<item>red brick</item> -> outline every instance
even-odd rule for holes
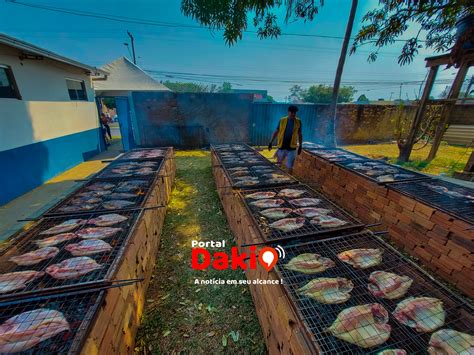
[[[464,266],[455,260],[445,255],[442,255],[438,258],[444,263],[449,264],[452,269],[454,270],[458,270],[458,271],[462,270],[463,267]]]
[[[431,262],[438,268],[441,272],[447,274],[444,276],[450,275],[454,269],[453,265],[448,261],[445,260],[440,257],[441,258],[432,258]],[[444,277],[445,279],[447,278],[445,277]]]
[[[453,218],[450,216],[442,212],[438,211],[436,211],[431,217],[430,219],[433,223],[438,224],[445,228],[449,229],[452,226],[453,222]]]
[[[387,198],[394,202],[398,204],[402,195],[399,193],[393,190],[389,189],[388,191]]]
[[[404,208],[410,211],[413,211],[415,207],[416,203],[416,201],[408,197],[401,195],[403,196],[400,196],[399,204]]]
[[[462,230],[466,230],[471,228],[474,227],[474,226],[468,223],[461,220],[456,219],[453,221],[453,225]]]
[[[417,202],[414,209],[415,213],[417,213],[421,214],[429,219],[434,213],[435,211],[436,210],[432,208],[427,206],[426,205],[419,202]]]
[[[423,227],[424,229],[429,230],[434,229],[432,228],[436,225],[424,216],[419,214],[415,214],[414,224],[417,224]]]
[[[424,247],[427,252],[432,256],[438,259],[441,254],[441,250],[437,248],[430,244],[426,244]]]
[[[467,249],[468,250],[474,250],[474,241],[466,238],[466,237],[460,234],[451,234],[450,237],[451,240],[457,244]]]
[[[415,255],[416,256],[421,259],[425,262],[430,262],[432,258],[432,254],[429,251],[422,247],[418,246],[413,251]]]

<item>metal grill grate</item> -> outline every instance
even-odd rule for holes
[[[324,145],[316,143],[308,142],[303,142],[303,148],[307,150],[322,149],[327,149]]]
[[[168,156],[171,148],[169,147],[159,147],[155,148],[146,148],[134,149],[122,155],[117,160],[121,161],[134,160],[132,161],[141,160],[156,160],[163,159]]]
[[[298,182],[291,176],[276,166],[267,162],[264,164],[260,164],[251,166],[237,167],[231,167],[224,170],[231,183],[232,187],[247,189],[251,189],[278,186],[283,186],[297,184]]]
[[[1,341],[0,348],[0,353],[12,352],[23,354],[74,354],[80,351],[95,315],[103,299],[104,291],[86,292],[58,296],[36,297],[27,301],[16,301],[0,303],[0,328],[9,319],[25,312],[30,312],[40,309],[47,309],[53,311],[49,313],[30,313],[30,317],[23,319],[17,318],[16,324],[19,324],[21,328],[31,328],[38,322],[48,323],[55,316],[63,321],[65,326],[62,331],[54,324],[46,325],[44,331],[45,336],[42,341],[36,342],[34,337],[38,336],[39,331],[27,333],[6,333],[0,334]],[[13,332],[12,328],[7,330],[3,331]],[[69,330],[65,327],[67,322]]]
[[[127,160],[125,161],[119,160],[111,162],[109,165],[95,175],[94,178],[106,179],[129,178],[135,178],[137,179],[154,177],[160,169],[165,159],[156,159],[154,160]]]
[[[33,293],[59,291],[75,287],[90,285],[109,280],[113,275],[134,228],[140,212],[134,211],[123,212],[119,214],[127,219],[123,222],[114,224],[109,227],[122,229],[111,236],[101,239],[111,246],[110,250],[95,254],[86,256],[96,261],[101,267],[84,275],[75,278],[63,280],[54,278],[46,273],[27,283],[25,287],[0,294],[0,299],[23,296]],[[78,236],[53,246],[59,249],[58,253],[54,256],[29,266],[22,266],[9,260],[10,258],[34,251],[40,248],[36,241],[60,234],[60,232],[46,235],[39,233],[71,219],[82,219],[85,223],[64,233],[77,233],[85,228],[96,227],[90,220],[107,214],[89,214],[66,217],[43,218],[33,227],[18,235],[0,257],[0,274],[24,271],[35,271],[43,273],[50,265],[57,264],[67,259],[76,257],[64,248],[68,245],[81,242],[82,238]],[[14,281],[7,281],[0,283],[1,287],[11,286]]]
[[[223,167],[227,168],[243,166],[263,165],[270,164],[268,160],[261,155],[255,151],[251,150],[252,151],[232,152],[217,152],[218,159]]]
[[[313,155],[321,158],[331,162],[360,162],[371,161],[370,159],[342,149],[325,149],[305,148],[306,151]]]
[[[90,181],[83,186],[76,190],[47,211],[44,215],[47,217],[63,215],[73,215],[79,213],[111,212],[129,208],[135,208],[142,207],[152,190],[156,176],[151,177],[137,178],[136,179],[122,178],[102,180],[94,179]],[[131,204],[121,205],[113,205],[116,200],[129,202]]]
[[[474,324],[473,308],[469,304],[437,282],[406,258],[381,239],[368,232],[361,233],[299,244],[295,243],[285,246],[286,257],[278,261],[276,270],[297,312],[305,324],[315,343],[319,346],[322,354],[374,354],[386,349],[404,349],[409,354],[426,354],[431,333],[419,333],[412,328],[398,322],[392,314],[399,302],[409,297],[433,297],[442,300],[446,314],[445,324],[438,329],[452,329],[471,334]],[[335,337],[325,330],[333,324],[340,312],[347,308],[372,303],[379,303],[389,312],[390,337],[385,343],[365,350],[356,345],[346,342]],[[351,297],[344,303],[331,305],[320,303],[295,291],[307,284],[310,280],[320,277],[342,277],[350,280],[354,286],[350,293]],[[375,297],[367,289],[369,275],[374,271],[383,271],[407,276],[414,280],[411,286],[403,297],[393,300]],[[293,258],[304,253],[316,253],[335,262],[335,266],[320,273],[309,275],[287,269],[283,266]],[[358,269],[339,260],[336,254],[356,248],[375,248],[383,251],[381,264],[366,269]]]
[[[215,144],[211,145],[211,149],[219,153],[226,152],[246,151],[248,151],[246,152],[254,150],[248,145],[243,143],[228,143],[224,144]]]
[[[431,179],[424,181],[420,181],[408,183],[398,183],[390,184],[389,188],[399,192],[405,195],[450,214],[469,223],[474,224],[474,189],[461,186],[438,179]]]
[[[290,239],[301,237],[325,234],[343,230],[362,228],[362,224],[348,213],[327,199],[321,194],[304,185],[293,185],[285,187],[250,190],[240,192],[245,205],[254,222],[257,226],[262,238],[267,242]],[[302,217],[293,211],[300,207],[292,203],[291,200],[302,198],[315,198],[321,201],[315,205],[306,207],[314,207],[329,210],[328,216],[334,217],[347,223],[337,227],[325,227],[310,223],[311,217],[304,217],[304,223],[302,227],[292,231],[286,232],[272,228],[268,225],[279,219],[269,219],[260,213],[266,208],[260,208],[250,203],[257,200],[246,197],[255,192],[271,192],[275,193],[274,199],[280,199],[285,202],[278,207],[293,209],[294,210],[284,218],[297,218]],[[292,198],[279,196],[280,191],[286,188],[294,189],[304,191],[299,197]]]

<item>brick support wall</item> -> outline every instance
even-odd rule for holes
[[[249,285],[253,300],[266,343],[269,354],[313,354],[317,352],[303,325],[297,316],[290,302],[285,293],[282,285]],[[234,234],[237,245],[241,252],[247,250],[241,246],[247,243],[258,243],[262,241],[252,220],[239,196],[230,188],[230,182],[219,165],[216,156],[212,153],[212,165],[218,193],[225,211],[230,228]],[[255,270],[246,270],[246,275],[248,280],[261,279],[274,280],[278,278],[275,272],[267,273],[262,267]]]
[[[160,236],[167,208],[143,210],[135,229],[114,277],[115,280],[123,280],[143,277],[145,281],[129,286],[107,290],[103,302],[93,323],[89,334],[82,349],[81,354],[87,355],[100,354],[133,354],[135,337],[143,313],[146,291],[150,282],[160,243]],[[164,162],[155,183],[153,190],[148,198],[145,207],[161,205],[166,205],[169,199],[175,175],[175,163],[172,150]]]
[[[377,184],[353,172],[335,165],[327,161],[303,151],[296,161],[293,173],[304,182],[309,184],[320,190],[338,204],[350,211],[363,222],[368,224],[382,222],[382,229],[387,230],[392,241],[398,246],[417,259],[426,267],[449,283],[453,284],[461,291],[469,296],[474,298],[474,229],[468,230],[473,226],[444,212],[408,197],[396,191]]]

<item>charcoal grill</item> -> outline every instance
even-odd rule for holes
[[[110,164],[93,176],[93,178],[105,179],[109,179],[126,178],[130,179],[149,178],[154,177],[161,168],[165,159],[161,159],[147,160],[125,160],[123,161],[119,159],[111,162]],[[147,164],[149,163],[156,163],[156,165],[152,167],[149,174],[136,174],[135,171],[128,174],[118,173],[111,171],[124,165],[137,164],[137,171],[143,164]]]
[[[226,143],[224,144],[215,144],[211,145],[211,149],[219,153],[222,152],[246,151],[250,151],[254,150],[247,144],[243,143]]]
[[[93,292],[84,292],[68,293],[60,295],[35,297],[27,300],[4,302],[0,303],[0,324],[3,324],[8,319],[24,312],[32,311],[41,308],[45,308],[61,312],[66,320],[69,324],[70,330],[59,333],[52,337],[41,342],[27,350],[17,354],[76,354],[80,352],[90,328],[104,297],[104,291],[95,291]]]
[[[303,142],[302,147],[303,145],[303,148],[308,150],[319,149],[327,149],[327,147],[323,145],[318,143],[308,142]]]
[[[253,150],[248,151],[227,153],[231,155],[226,155],[217,151],[217,156],[220,163],[223,167],[227,168],[243,166],[263,165],[267,164],[271,164],[267,159],[257,152]]]
[[[230,182],[232,187],[243,189],[252,189],[269,187],[280,186],[294,185],[298,183],[297,180],[276,166],[272,164],[267,163],[265,164],[261,164],[250,166],[246,166],[242,168],[247,168],[245,176],[249,176],[255,180],[255,184],[250,183],[246,184],[239,184],[240,181],[239,176],[233,175],[236,171],[228,170],[233,168],[232,167],[225,169],[224,167],[224,171]],[[271,176],[264,176],[268,174],[275,174],[283,176],[287,179],[278,181],[270,181]]]
[[[46,274],[27,284],[25,288],[6,293],[0,294],[0,300],[5,299],[25,297],[35,294],[42,293],[63,292],[72,288],[81,288],[109,281],[114,274],[129,241],[141,212],[137,211],[123,211],[119,214],[129,219],[110,227],[123,228],[116,235],[102,239],[113,247],[111,251],[88,256],[104,267],[73,279],[63,280],[56,279]],[[26,266],[20,266],[10,261],[9,258],[39,249],[34,241],[53,236],[38,234],[41,232],[70,219],[80,219],[89,220],[105,214],[94,213],[81,215],[44,218],[31,228],[13,238],[2,252],[0,259],[0,274],[29,270],[40,271],[44,272],[48,266],[75,257],[63,247],[68,244],[81,242],[81,238],[74,239],[55,245],[60,251],[55,257],[42,261],[36,265]],[[70,232],[76,232],[84,228],[94,226],[86,223]]]
[[[168,156],[171,149],[171,147],[157,147],[155,148],[144,148],[134,149],[124,154],[118,158],[117,159],[117,160],[122,161],[133,160],[131,161],[151,160],[151,161],[155,160],[164,159]],[[162,150],[163,154],[159,157],[152,158],[146,157],[138,157],[134,155],[138,152],[143,152],[150,151],[153,150]]]
[[[335,149],[308,148],[304,149],[310,154],[318,157],[333,163],[338,162],[346,162],[344,161],[353,162],[357,162],[372,161],[368,158],[342,149],[333,148]]]
[[[389,188],[416,200],[433,207],[471,224],[474,224],[474,189],[469,188],[438,179],[427,179],[429,180],[406,183],[394,183],[389,185]],[[446,189],[452,193],[457,193],[467,197],[454,195],[450,195],[440,191],[430,186],[439,186]]]
[[[155,175],[151,177],[133,178],[99,179],[93,179],[81,187],[77,189],[44,213],[45,217],[80,214],[88,213],[105,212],[111,213],[119,210],[142,207],[147,200],[155,183],[156,177]],[[125,183],[137,180],[140,180],[146,182],[136,191],[129,191],[136,196],[133,198],[122,199],[134,203],[121,209],[109,209],[105,208],[104,204],[111,200],[108,195],[96,197],[101,201],[92,205],[92,209],[85,204],[75,204],[79,209],[82,205],[83,210],[71,211],[64,211],[63,208],[75,205],[73,200],[80,198],[79,194],[83,193],[90,192],[89,187],[98,183],[104,183],[114,185],[114,187],[106,191],[113,193],[119,193],[121,183]],[[84,208],[90,208],[88,210]]]
[[[426,354],[431,333],[425,334],[417,332],[413,329],[398,322],[391,314],[395,309],[398,303],[408,297],[433,297],[443,300],[446,316],[445,325],[439,329],[451,328],[466,333],[471,333],[474,326],[473,306],[449,290],[443,285],[435,280],[416,265],[397,251],[382,239],[369,232],[360,233],[308,242],[289,243],[283,246],[287,257],[279,260],[276,269],[277,274],[283,281],[284,287],[297,313],[305,325],[309,335],[320,349],[322,354],[375,354],[386,349],[405,349],[408,354]],[[370,303],[380,303],[389,313],[389,323],[392,328],[390,337],[384,344],[365,350],[357,346],[338,339],[325,331],[335,320],[340,312],[347,308]],[[343,304],[328,305],[320,303],[295,291],[305,285],[311,280],[318,277],[343,277],[351,280],[354,285],[350,299]],[[414,280],[407,293],[397,301],[374,297],[367,289],[369,274],[378,270],[408,276]],[[321,273],[309,275],[285,269],[284,265],[292,259],[303,253],[317,253],[334,261],[337,265]],[[383,260],[381,264],[364,270],[355,268],[339,260],[336,254],[355,248],[377,248],[383,251]]]
[[[315,191],[304,185],[292,185],[286,187],[270,188],[241,191],[239,192],[247,210],[251,216],[253,221],[256,225],[263,240],[267,243],[278,241],[287,240],[303,237],[316,236],[322,237],[324,235],[342,231],[359,229],[363,228],[363,224],[341,208],[327,199],[322,194]],[[301,228],[288,232],[284,232],[270,227],[269,224],[274,222],[259,213],[265,208],[258,208],[250,203],[257,200],[246,198],[247,195],[257,192],[273,192],[277,194],[274,198],[285,200],[284,204],[280,206],[295,209],[300,208],[291,203],[292,198],[282,197],[278,196],[279,192],[285,188],[290,188],[305,191],[299,198],[316,198],[320,200],[319,204],[315,206],[307,206],[333,210],[329,215],[347,222],[347,224],[337,227],[323,227],[310,223],[311,218],[307,218],[304,224]],[[295,218],[300,216],[293,212],[285,218]]]

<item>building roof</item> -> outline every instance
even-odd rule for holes
[[[94,89],[97,91],[171,91],[171,90],[145,73],[142,69],[137,66],[125,57],[121,57],[116,60],[104,65],[101,69],[109,73],[106,79],[94,79],[93,82]]]
[[[90,66],[60,55],[45,49],[41,48],[29,43],[7,35],[0,32],[0,44],[15,48],[21,51],[23,55],[30,55],[42,57],[50,59],[55,61],[60,62],[79,68],[83,69],[92,75],[106,75],[107,73],[95,67]]]

